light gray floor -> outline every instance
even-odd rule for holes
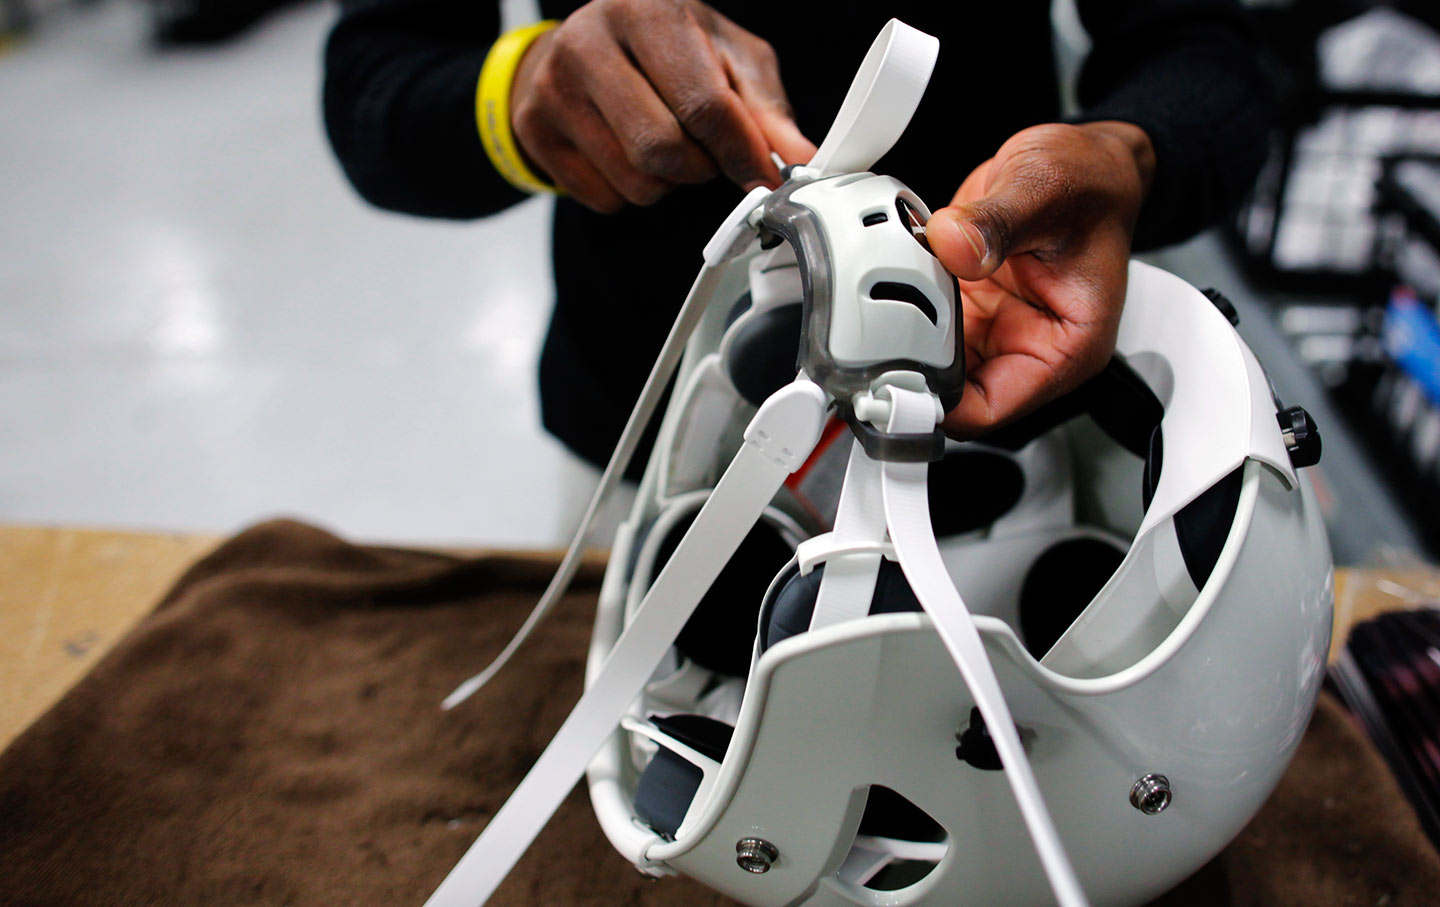
[[[381,214],[362,205],[344,182],[324,141],[318,112],[319,50],[333,7],[316,4],[280,14],[231,46],[159,53],[149,48],[143,9],[132,2],[47,16],[36,34],[0,57],[0,436],[0,520],[226,531],[271,514],[295,514],[363,538],[529,545],[556,544],[567,534],[570,510],[560,448],[539,429],[534,362],[550,299],[545,202],[533,202],[485,223],[456,225]]]

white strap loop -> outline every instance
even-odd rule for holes
[[[495,659],[482,671],[464,681],[442,701],[442,708],[448,710],[462,703],[480,689],[501,670],[565,593],[579,568],[589,532],[600,509],[621,480],[670,378],[680,360],[688,340],[713,298],[724,273],[723,266],[702,267],[681,308],[626,425],[565,555],[542,596],[521,627]]]
[[[875,39],[853,81],[834,122],[814,157],[807,166],[822,177],[845,173],[866,171],[891,148],[903,133],[919,104],[934,68],[939,50],[939,39],[892,18]]]

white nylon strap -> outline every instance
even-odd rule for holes
[[[866,171],[890,149],[903,133],[920,102],[940,51],[938,39],[892,18],[882,29],[869,50],[849,89],[835,120],[817,152],[807,166],[823,176]]]
[[[881,470],[886,521],[904,575],[953,658],[989,730],[1022,815],[1059,904],[1063,907],[1084,907],[1087,902],[1039,790],[999,684],[971,616],[947,572],[935,540],[928,505],[928,464],[885,462]],[[891,386],[892,409],[887,431],[894,433],[933,432],[936,422],[934,396]]]
[[[521,627],[495,659],[482,671],[464,681],[442,701],[442,708],[448,710],[462,703],[482,687],[501,670],[568,589],[579,567],[591,527],[599,510],[621,480],[643,433],[684,350],[689,337],[700,320],[720,283],[724,267],[718,265],[702,267],[684,302],[655,363],[565,555],[542,596]]]
[[[525,778],[429,900],[426,907],[475,907],[489,898],[583,774],[586,765],[619,724],[631,702],[638,696],[698,603],[787,478],[806,459],[818,440],[828,400],[817,385],[799,380],[771,396],[752,420],[738,453],[642,601],[636,615],[617,642],[601,670]]]
[[[863,543],[884,543],[886,535],[879,464],[866,455],[860,443],[852,444],[833,530],[826,543],[841,546]],[[868,615],[882,555],[866,553],[834,557],[826,561],[810,628],[817,629]]]

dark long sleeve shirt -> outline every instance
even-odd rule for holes
[[[833,2],[817,7],[744,0],[712,4],[736,23],[767,39],[777,50],[785,86],[801,130],[816,143],[822,138],[873,36],[892,15],[941,39],[941,54],[926,95],[900,143],[873,169],[902,179],[933,207],[944,206],[965,176],[1015,132],[1061,118],[1048,0],[969,3],[916,0],[882,3]],[[475,124],[474,93],[483,59],[499,32],[498,4],[480,0],[345,0],[326,49],[325,120],[331,143],[356,190],[377,206],[427,216],[470,219],[496,212],[525,197],[497,175],[484,153]],[[1136,228],[1137,249],[1178,241],[1214,222],[1248,187],[1262,159],[1269,114],[1263,77],[1238,8],[1220,0],[1081,0],[1081,17],[1094,43],[1078,82],[1083,120],[1115,119],[1139,124],[1150,136],[1158,160],[1154,181]],[[681,188],[654,206],[600,215],[566,198],[557,199],[553,229],[556,305],[541,360],[542,411],[547,428],[587,459],[604,463],[699,263],[699,250],[741,191],[719,179],[703,186]],[[561,19],[580,4],[542,1],[544,15]]]

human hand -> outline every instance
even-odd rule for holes
[[[949,206],[934,213],[925,230],[930,247],[945,267],[958,278],[962,300],[967,377],[963,397],[942,423],[948,434],[961,439],[981,435],[1072,389],[1102,369],[1113,351],[1125,293],[1133,226],[1155,170],[1154,151],[1146,132],[1131,123],[1108,121],[1081,125],[1047,124],[1020,131],[967,177]]]
[[[817,149],[797,129],[781,82],[776,56],[769,44],[703,4],[689,0],[592,0],[531,44],[516,71],[511,94],[512,130],[523,153],[572,197],[591,208],[610,213],[626,203],[650,205],[679,184],[706,182],[721,172],[746,190],[759,185],[778,186],[781,177],[769,153],[774,149],[786,162],[807,162]]]

